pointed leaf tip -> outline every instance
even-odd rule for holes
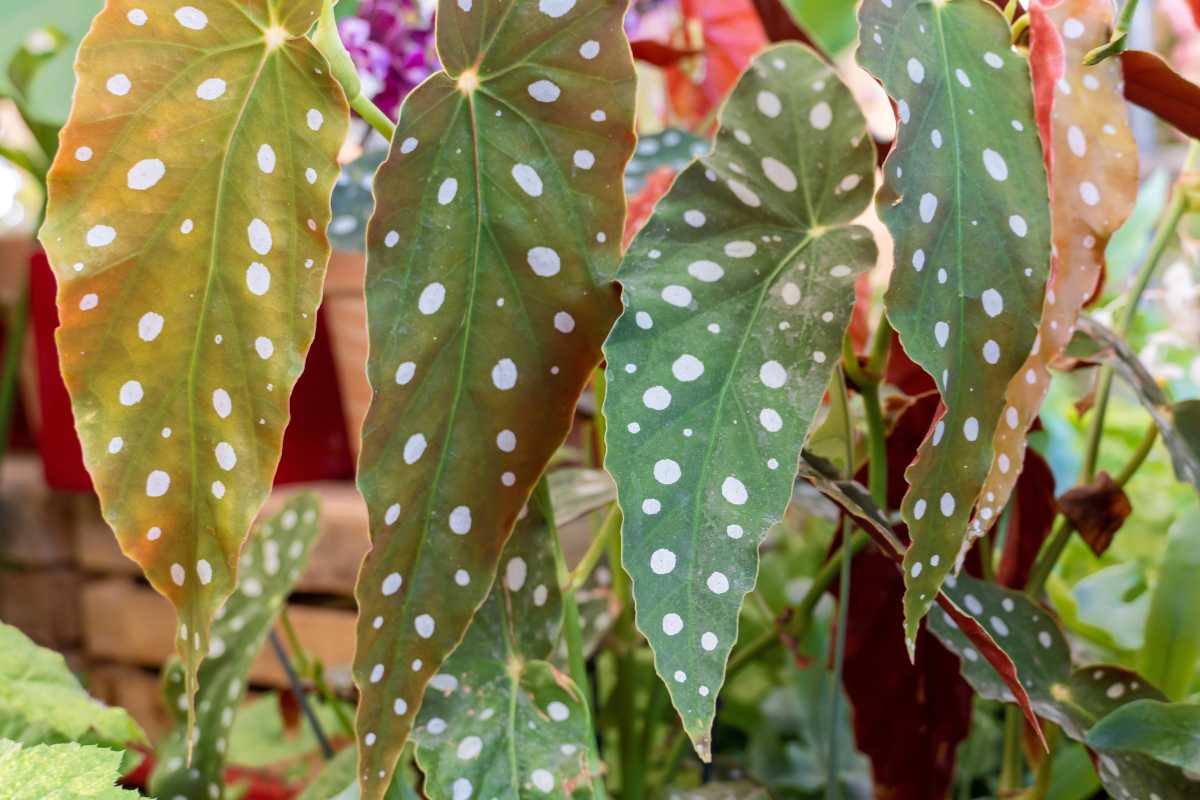
[[[714,149],[680,174],[626,254],[620,271],[625,309],[607,344],[607,467],[614,476],[624,514],[623,562],[632,579],[638,625],[655,651],[655,664],[700,758],[710,758],[710,730],[728,656],[738,636],[738,611],[758,572],[758,547],[770,526],[781,518],[791,495],[800,450],[836,365],[853,304],[855,278],[875,262],[876,248],[868,230],[850,223],[867,205],[873,188],[874,150],[855,100],[833,71],[805,47],[789,43],[766,50],[749,66],[724,107]]]

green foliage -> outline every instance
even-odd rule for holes
[[[1049,264],[1050,234],[1046,177],[1034,117],[1028,63],[1010,47],[1010,29],[996,6],[986,0],[951,0],[942,4],[911,0],[864,0],[860,10],[859,61],[879,78],[899,109],[898,139],[884,167],[885,184],[879,196],[880,214],[895,240],[895,267],[885,299],[889,318],[910,357],[935,379],[946,408],[905,474],[910,487],[901,509],[914,543],[905,556],[905,625],[911,652],[918,625],[934,601],[936,591],[970,543],[967,524],[992,461],[991,439],[1004,410],[1002,390],[1022,365],[1034,342]]]
[[[77,61],[81,84],[50,175],[47,220],[40,234],[59,283],[59,354],[84,452],[105,515],[126,554],[143,566],[150,583],[172,601],[180,617],[178,648],[185,662],[190,698],[199,661],[208,653],[211,616],[234,588],[237,556],[268,490],[278,461],[290,394],[312,339],[329,248],[324,234],[337,155],[349,120],[342,93],[305,34],[320,7],[320,1],[212,0],[203,11],[193,6],[137,8],[111,3],[101,12],[80,48]]]
[[[24,800],[31,797],[40,800],[134,800],[140,795],[135,791],[115,787],[122,761],[122,752],[76,743],[45,744],[25,747],[11,740],[0,738],[0,798],[7,800]]]
[[[837,362],[853,302],[855,277],[874,263],[876,249],[867,229],[849,223],[863,210],[872,189],[872,145],[853,97],[831,69],[801,45],[783,45],[765,51],[753,62],[724,107],[714,149],[681,175],[631,246],[621,267],[625,310],[607,344],[607,466],[616,480],[624,514],[623,563],[633,579],[638,625],[655,651],[657,667],[698,753],[709,758],[709,732],[727,657],[737,637],[738,608],[756,580],[759,546],[769,527],[781,518],[790,497],[798,455]]]
[[[539,488],[501,555],[499,574],[487,601],[477,613],[463,640],[428,687],[414,734],[417,762],[426,776],[424,791],[434,800],[457,798],[544,795],[556,797],[592,797],[588,761],[591,732],[587,707],[578,687],[548,661],[561,631],[563,613],[551,538],[558,534],[549,520],[548,493]]]
[[[1200,706],[1192,704],[1172,704],[1151,700],[1138,700],[1120,706],[1099,721],[1087,734],[1086,743],[1096,749],[1136,753],[1150,757],[1158,761],[1200,776]]]
[[[1189,693],[1200,657],[1200,632],[1195,624],[1200,615],[1200,581],[1195,580],[1200,571],[1200,508],[1194,506],[1189,512],[1175,521],[1170,528],[1146,622],[1145,642],[1141,652],[1141,672],[1171,699],[1178,701]]]
[[[163,680],[167,706],[175,717],[175,726],[158,748],[156,768],[150,783],[153,792],[164,797],[206,797],[216,800],[223,796],[223,775],[235,716],[245,694],[249,667],[262,647],[280,609],[306,565],[309,553],[320,529],[316,496],[307,492],[291,497],[280,512],[257,527],[240,559],[239,588],[226,601],[213,624],[208,656],[199,671],[200,689],[196,698],[198,712],[188,760],[188,735],[183,665],[176,659],[164,669]]]
[[[332,215],[329,227],[329,237],[334,249],[349,251],[364,252],[366,246],[365,239],[368,222],[374,207],[373,185],[375,172],[386,156],[386,151],[370,151],[342,167],[340,176],[334,187],[332,195]]]
[[[783,4],[791,14],[802,29],[809,34],[824,53],[835,56],[844,52],[856,40],[858,29],[856,14],[857,3],[853,0],[783,0]]]
[[[622,171],[633,148],[634,68],[621,26],[624,0],[543,0],[524,2],[442,0],[437,18],[439,52],[444,68],[406,98],[390,154],[376,177],[377,208],[368,231],[367,303],[371,345],[368,375],[376,393],[364,428],[359,484],[371,511],[372,545],[356,589],[361,611],[354,676],[362,694],[357,722],[364,798],[379,797],[419,710],[426,685],[461,637],[489,590],[501,550],[544,467],[568,433],[577,398],[600,357],[600,345],[619,308],[611,278],[619,258],[623,222]]]
[[[46,744],[74,741],[121,749],[131,743],[145,743],[145,734],[125,710],[106,706],[88,695],[58,653],[38,646],[16,628],[0,623],[0,738],[26,745]]]
[[[639,136],[635,153],[626,166],[624,182],[626,194],[632,197],[642,189],[651,173],[660,168],[665,167],[675,172],[681,171],[691,163],[694,158],[704,155],[710,149],[708,143],[698,137],[681,130],[669,129],[659,133]]]
[[[330,760],[314,780],[295,800],[357,800],[360,796],[358,784],[355,778],[357,755],[353,747],[340,752]],[[403,761],[385,795],[383,800],[420,800],[421,796],[413,788],[420,780],[408,761]]]
[[[1140,699],[1165,700],[1164,695],[1137,673],[1109,665],[1073,666],[1069,646],[1055,620],[1023,594],[964,575],[946,580],[945,592],[961,607],[988,627],[998,638],[1015,663],[1032,704],[1038,715],[1059,725],[1069,737],[1082,742],[1093,724],[1116,708]],[[1185,787],[1189,781],[1182,772],[1137,754],[1100,749],[1099,779],[1113,796],[1146,796],[1153,790],[1168,798],[1188,796],[1184,794],[1162,794],[1169,787]],[[988,699],[1014,703],[1013,694],[982,659],[957,622],[941,611],[930,615],[929,628],[944,645],[960,657],[963,676],[978,694]]]

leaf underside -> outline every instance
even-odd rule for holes
[[[369,379],[376,393],[364,427],[359,484],[370,510],[372,542],[356,591],[360,609],[355,677],[361,692],[357,724],[364,798],[380,797],[420,707],[426,684],[459,641],[490,587],[501,549],[545,466],[568,432],[577,398],[600,357],[600,345],[620,307],[612,277],[618,262],[624,210],[621,173],[633,149],[634,70],[622,26],[623,0],[442,0],[437,17],[439,56],[445,67],[407,96],[388,158],[376,177],[377,209],[368,229],[367,295],[370,336]]]
[[[58,279],[59,354],[87,464],[105,515],[126,554],[140,564],[151,584],[175,604],[180,622],[177,644],[191,681],[207,650],[210,618],[235,585],[237,556],[275,474],[291,391],[311,342],[329,248],[325,235],[330,194],[348,118],[343,95],[304,33],[319,11],[320,0],[201,0],[180,7],[110,0],[78,51],[76,98],[50,175],[48,216],[40,235]]]
[[[552,538],[556,534],[548,520],[548,493],[539,488],[502,552],[497,579],[485,604],[478,611],[463,640],[428,687],[414,734],[417,762],[426,776],[425,791],[434,800],[470,797],[576,797],[592,795],[587,763],[590,727],[579,689],[548,661],[561,631],[562,600],[557,581]]]
[[[184,669],[179,661],[170,662],[162,675],[167,707],[176,721],[174,728],[158,748],[156,769],[149,782],[154,793],[161,797],[206,797],[217,800],[224,795],[223,775],[229,734],[247,687],[247,677],[252,661],[258,655],[279,611],[303,571],[320,529],[317,496],[306,492],[290,498],[279,513],[255,528],[240,559],[238,587],[218,612],[211,630],[208,655],[199,672],[200,688],[196,697],[198,723],[192,736],[190,764],[188,758]]]
[[[868,230],[850,223],[868,204],[873,187],[873,146],[853,97],[828,66],[802,45],[782,45],[763,52],[745,73],[724,107],[714,149],[682,173],[630,247],[620,270],[626,308],[607,344],[607,467],[614,476],[623,512],[623,563],[632,578],[638,625],[655,651],[655,663],[699,755],[708,760],[710,729],[728,655],[736,639],[739,607],[756,582],[759,544],[788,505],[800,450],[836,365],[853,303],[855,278],[874,263],[877,250]]]
[[[1138,181],[1137,148],[1129,126],[1121,85],[1122,76],[1118,61],[1109,60],[1092,67],[1083,66],[1084,55],[1108,40],[1112,19],[1112,5],[1106,0],[1065,0],[1049,7],[1035,2],[1031,9],[1031,61],[1039,129],[1049,160],[1051,211],[1054,235],[1053,273],[1043,306],[1037,346],[1007,385],[1003,420],[994,432],[992,463],[976,507],[970,530],[974,536],[992,527],[1007,504],[1023,466],[1027,432],[1037,416],[1050,385],[1050,366],[1069,345],[1078,314],[1095,290],[1104,270],[1104,252],[1111,235],[1121,226],[1135,204]]]
[[[879,78],[896,103],[900,122],[895,146],[885,164],[879,211],[895,242],[895,268],[885,300],[888,316],[910,357],[934,377],[946,408],[905,474],[910,487],[900,509],[914,541],[905,558],[905,638],[911,654],[917,627],[933,602],[939,586],[970,542],[963,534],[991,462],[991,438],[1004,408],[1003,390],[1033,348],[1051,252],[1046,177],[1034,117],[1028,63],[1010,47],[1010,29],[996,7],[985,0],[864,0],[860,10],[859,62]]]
[[[1164,696],[1140,676],[1121,667],[1098,665],[1074,668],[1067,640],[1053,617],[1024,594],[964,575],[946,580],[944,591],[951,599],[994,634],[1015,663],[1036,714],[1061,726],[1070,738],[1083,742],[1088,730],[1103,717],[1123,704],[1140,699],[1166,700]],[[1106,790],[1115,797],[1159,797],[1165,800],[1195,796],[1195,785],[1181,770],[1136,753],[1098,750],[1097,772]],[[939,610],[929,616],[929,629],[960,658],[963,676],[982,697],[1003,702],[1014,703],[1013,695],[982,660],[974,645],[966,639],[959,625]]]

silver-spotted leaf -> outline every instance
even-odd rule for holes
[[[708,760],[710,730],[727,657],[737,638],[739,607],[757,579],[758,547],[770,527],[781,519],[791,495],[799,452],[836,365],[853,303],[855,277],[875,263],[876,247],[868,229],[850,223],[868,204],[873,186],[873,145],[855,101],[833,70],[803,46],[788,43],[762,52],[742,77],[723,110],[714,149],[682,173],[630,247],[620,269],[625,310],[607,344],[607,467],[615,478],[623,512],[623,563],[632,578],[638,625],[654,648],[656,665],[698,753]]]
[[[685,131],[674,129],[668,129],[659,133],[640,136],[635,153],[626,166],[624,182],[626,193],[630,196],[637,194],[645,185],[647,178],[658,169],[666,167],[675,172],[683,170],[694,158],[702,155],[710,149],[706,141]]]
[[[1131,702],[1119,707],[1103,718],[1089,730],[1086,740],[1090,745],[1105,749],[1140,753],[1200,775],[1200,705],[1184,703],[1170,703],[1144,699]]]
[[[1029,355],[1035,339],[1050,258],[1050,234],[1046,177],[1034,114],[1028,62],[1010,47],[1010,28],[996,6],[986,0],[864,0],[860,10],[859,62],[879,78],[899,109],[897,142],[885,164],[879,211],[895,242],[895,266],[885,300],[888,317],[911,358],[934,377],[946,407],[905,473],[910,487],[901,507],[913,541],[904,561],[906,642],[913,649],[917,626],[934,601],[939,586],[970,542],[964,533],[992,460],[991,438],[1004,409],[1004,389]]]
[[[462,641],[428,688],[414,734],[417,762],[426,776],[424,791],[434,800],[460,800],[465,797],[586,797],[592,795],[588,761],[592,730],[580,690],[548,661],[561,628],[562,605],[551,538],[557,534],[548,519],[548,492],[538,489],[502,553],[497,580]]]
[[[360,615],[355,675],[361,694],[357,724],[364,798],[379,797],[420,706],[427,682],[459,640],[490,588],[501,550],[543,469],[568,433],[577,399],[600,357],[600,345],[620,307],[612,277],[619,259],[623,220],[622,170],[633,149],[634,69],[622,26],[624,0],[441,0],[437,16],[438,51],[445,69],[424,82],[405,101],[388,158],[376,177],[377,208],[368,230],[367,292],[371,349],[368,372],[375,394],[364,428],[359,484],[369,506],[373,543],[357,584]]]
[[[1067,736],[1083,742],[1089,729],[1118,706],[1141,699],[1166,700],[1163,695],[1140,676],[1124,668],[1104,665],[1073,667],[1069,645],[1054,618],[1022,593],[964,575],[946,580],[944,591],[954,602],[987,628],[1014,661],[1036,714],[1061,726]],[[1099,750],[1098,773],[1106,789],[1115,797],[1150,797],[1152,792],[1164,800],[1195,796],[1181,770],[1136,753]],[[1015,702],[1012,694],[982,659],[974,643],[966,638],[959,623],[940,610],[929,615],[929,628],[947,648],[959,656],[963,677],[984,698],[1010,703]]]
[[[191,5],[109,0],[78,50],[76,97],[50,174],[47,219],[40,235],[58,280],[58,351],[84,453],[104,514],[126,554],[142,566],[151,584],[170,599],[180,615],[178,645],[190,679],[206,653],[211,616],[234,587],[237,557],[273,479],[289,414],[289,397],[312,339],[329,248],[325,235],[337,156],[349,119],[342,93],[304,33],[318,14],[320,0],[193,0]]]
[[[1044,301],[1036,348],[1008,383],[1003,421],[994,431],[992,463],[976,505],[971,527],[972,534],[991,528],[1008,502],[1023,466],[1027,436],[1051,384],[1050,366],[1069,345],[1079,312],[1092,295],[1103,274],[1105,249],[1112,234],[1122,225],[1135,203],[1138,181],[1137,149],[1127,117],[1119,63],[1113,59],[1090,67],[1083,64],[1084,55],[1108,40],[1114,10],[1108,0],[1065,0],[1048,7],[1037,1],[1031,8],[1031,60],[1039,131],[1047,154],[1054,239],[1052,275]]]
[[[252,661],[257,656],[284,602],[304,569],[319,530],[317,495],[305,493],[289,498],[281,511],[255,528],[240,559],[238,587],[219,610],[211,630],[208,656],[199,671],[200,688],[196,696],[197,718],[188,762],[186,703],[183,665],[175,659],[163,671],[163,685],[168,708],[175,718],[175,726],[159,746],[157,764],[149,785],[159,797],[222,798],[224,791],[223,773],[229,736],[237,712],[247,689],[247,677]]]

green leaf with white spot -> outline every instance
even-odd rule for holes
[[[95,746],[65,743],[26,747],[7,739],[0,739],[0,789],[7,798],[37,798],[41,800],[135,800],[140,796],[136,791],[123,789],[115,785],[120,776],[123,753]]]
[[[428,686],[414,735],[417,762],[426,776],[424,791],[434,800],[461,800],[466,797],[588,797],[592,795],[588,758],[592,732],[582,695],[571,679],[548,662],[561,628],[562,608],[551,537],[557,534],[546,518],[548,493],[539,488],[502,554],[496,582],[462,642]]]
[[[38,646],[17,628],[0,623],[0,739],[8,739],[27,745],[73,741],[119,748],[131,743],[145,743],[145,734],[124,709],[107,706],[88,695],[59,653]]]
[[[257,656],[284,602],[304,569],[319,530],[317,495],[305,493],[290,498],[281,511],[257,527],[241,557],[238,588],[227,600],[212,625],[208,656],[199,671],[200,689],[196,697],[198,720],[193,735],[190,766],[187,759],[187,723],[183,665],[176,659],[164,669],[163,683],[167,706],[176,724],[158,748],[156,768],[150,779],[151,790],[160,797],[222,798],[224,790],[223,774],[231,729],[246,691],[247,677],[252,661]]]
[[[967,525],[991,463],[993,433],[1005,408],[1005,388],[1034,345],[1050,259],[1050,234],[1047,181],[1035,119],[1028,62],[1010,47],[1011,31],[997,7],[987,0],[864,0],[860,10],[859,62],[879,78],[899,109],[897,141],[883,168],[885,181],[878,200],[880,215],[895,241],[895,267],[885,299],[888,317],[911,358],[934,377],[946,407],[905,474],[910,487],[900,510],[914,542],[905,557],[905,627],[910,656],[919,623],[934,601],[938,588],[970,544]]]
[[[1103,718],[1088,732],[1086,740],[1089,745],[1102,749],[1138,753],[1151,757],[1158,761],[1200,774],[1200,704],[1174,704],[1151,700],[1137,700],[1121,706]]]
[[[638,625],[655,651],[656,665],[699,755],[710,758],[710,730],[727,657],[738,636],[738,608],[756,581],[759,543],[788,506],[801,448],[836,365],[853,304],[855,277],[874,264],[877,250],[868,229],[851,224],[871,199],[874,153],[861,111],[834,71],[803,46],[788,43],[763,52],[743,75],[723,110],[714,149],[682,173],[630,247],[620,270],[626,308],[605,348],[607,360],[607,467],[615,478],[624,515],[623,563],[632,578]]]
[[[462,637],[492,583],[501,550],[539,477],[570,429],[576,402],[600,357],[600,346],[620,308],[613,277],[619,260],[624,218],[622,172],[634,145],[635,72],[622,24],[626,0],[441,0],[436,18],[439,53],[444,68],[406,97],[388,158],[375,178],[377,208],[368,229],[367,297],[370,338],[368,373],[375,397],[364,426],[359,484],[370,510],[372,543],[356,589],[360,610],[355,677],[361,693],[357,725],[364,798],[379,798],[419,709],[427,684]]]
[[[983,624],[1012,658],[1036,714],[1055,723],[1071,738],[1085,743],[1088,730],[1112,710],[1136,700],[1165,700],[1165,696],[1138,674],[1118,666],[1097,665],[1075,668],[1067,641],[1054,618],[1024,594],[964,575],[946,580],[943,591],[959,606]],[[1099,757],[1098,774],[1106,789],[1115,797],[1148,797],[1152,791],[1164,800],[1190,796],[1189,781],[1179,769],[1140,754],[1095,747]],[[940,610],[929,615],[928,626],[941,642],[960,658],[962,675],[977,693],[989,699],[1013,704],[1014,696],[983,659],[956,622]]]
[[[710,148],[706,141],[685,131],[674,129],[668,129],[656,134],[650,134],[639,137],[635,153],[626,166],[624,182],[626,193],[631,197],[643,188],[649,176],[659,168],[668,167],[674,172],[682,171],[693,159],[706,153]]]
[[[329,247],[325,235],[337,155],[349,120],[341,89],[328,75],[324,60],[304,36],[319,11],[321,0],[195,0],[189,5],[110,0],[83,41],[77,58],[78,90],[50,175],[48,215],[40,236],[58,280],[59,356],[82,446],[105,515],[125,553],[142,566],[150,583],[176,606],[180,623],[177,644],[191,680],[207,651],[211,616],[235,586],[237,556],[275,475],[292,390],[312,340]]]

